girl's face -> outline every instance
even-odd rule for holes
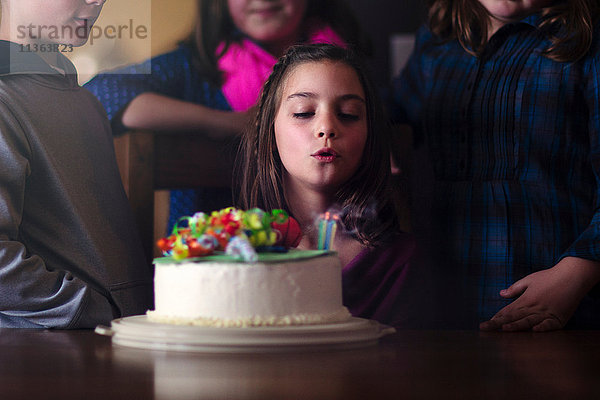
[[[306,9],[308,0],[227,0],[230,15],[237,28],[249,37],[263,44],[269,50],[277,55],[297,40]],[[269,46],[277,46],[274,52]]]
[[[334,192],[354,174],[360,164],[368,133],[367,115],[364,90],[354,69],[344,63],[328,61],[324,62],[310,62],[298,65],[289,74],[284,82],[280,104],[274,122],[275,137],[277,148],[285,170],[284,184],[330,194]]]
[[[8,0],[9,19],[8,20],[11,31],[11,40],[20,43],[50,43],[71,44],[77,47],[85,44],[93,24],[95,23],[106,0],[52,0],[49,5],[48,0]]]
[[[528,15],[536,12],[545,7],[549,6],[557,0],[478,0],[485,7],[492,17],[492,27],[494,32],[504,24],[520,20]]]

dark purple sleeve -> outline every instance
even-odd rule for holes
[[[419,328],[428,326],[431,316],[431,308],[430,304],[431,294],[429,287],[430,281],[426,276],[427,271],[423,269],[418,261],[416,242],[412,235],[404,233],[398,236],[389,244],[370,249],[365,249],[343,268],[342,274],[343,294],[344,304],[355,317],[377,320],[382,323],[399,328]]]

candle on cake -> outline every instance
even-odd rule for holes
[[[337,224],[339,219],[338,215],[328,212],[326,212],[319,217],[318,222],[318,244],[317,248],[321,250],[331,250],[334,240],[337,228]]]

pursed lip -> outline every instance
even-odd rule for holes
[[[336,159],[340,157],[340,156],[334,149],[326,147],[324,147],[311,154],[311,156],[319,161],[323,162],[328,163],[335,161]]]

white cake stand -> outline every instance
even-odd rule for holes
[[[393,333],[396,329],[380,324],[375,321],[352,317],[348,321],[332,324],[273,327],[222,328],[165,324],[149,321],[145,315],[141,315],[112,320],[111,327],[98,326],[94,332],[111,337],[114,344],[123,346],[147,349],[213,353],[245,353],[295,351],[305,351],[309,349],[349,349],[374,345],[383,336]]]

